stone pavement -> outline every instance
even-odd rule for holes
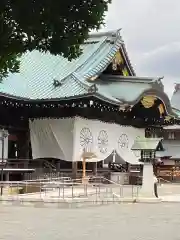
[[[99,207],[76,209],[64,209],[42,208],[16,207],[7,207],[0,204],[0,231],[0,239],[5,240],[75,240],[109,240],[113,238],[115,239],[136,240],[180,240],[180,232],[178,231],[180,222],[180,204],[169,203],[153,204],[129,204],[113,204]]]
[[[171,195],[167,196],[166,194],[166,196],[162,196],[161,198],[163,202],[172,202],[177,203],[175,202],[180,203],[180,194],[178,195]]]

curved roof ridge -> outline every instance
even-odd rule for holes
[[[120,29],[119,27],[119,29],[107,31],[105,32],[101,31],[103,32],[90,33],[89,36],[90,39],[96,37],[101,37],[105,36],[110,37],[115,37],[120,36],[121,27]]]
[[[97,87],[97,92],[92,93],[92,96],[96,96],[98,98],[103,100],[107,102],[110,102],[116,105],[118,105],[122,102],[120,100],[110,95],[111,94],[107,92],[105,93],[103,92],[102,94],[101,92],[98,88],[98,84],[97,86],[96,83],[93,82],[88,84],[87,82],[87,84],[84,82],[79,80],[78,76],[76,76],[75,72],[72,76],[73,78],[80,86],[81,87],[88,92],[89,92],[89,88],[94,85],[96,85]]]
[[[78,68],[74,69],[76,70],[74,71],[69,74],[64,78],[60,80],[61,83],[65,83],[63,82],[67,80],[65,79],[68,79],[68,77],[73,76],[75,72],[76,73],[79,69],[83,68],[84,64],[85,66],[86,64],[92,56],[93,56],[98,52],[100,47],[104,44],[107,38],[108,37],[104,38],[105,39],[101,40],[101,43],[98,48],[94,51],[92,53],[86,60],[82,65],[76,67]]]
[[[146,83],[146,81],[151,82],[153,82],[161,80],[161,78],[156,78],[150,77],[144,76],[146,77],[140,76],[142,77],[136,76],[125,76],[121,75],[123,76],[117,75],[107,75],[109,76],[113,76],[113,79],[118,81],[119,80],[123,80],[128,81],[135,80],[139,81],[143,82],[142,81]],[[107,76],[103,75],[101,76],[105,77]]]
[[[143,77],[135,76],[122,76],[121,78],[125,79],[129,78],[127,79],[133,79],[137,80],[135,79],[140,80],[152,80],[152,82],[154,78],[145,76],[146,77],[141,76]]]
[[[82,68],[88,63],[91,58],[99,52],[100,46],[101,48],[103,44],[104,45],[107,39],[107,38],[108,37],[104,38],[98,48],[94,51],[92,53],[81,66],[80,66],[73,72],[76,72]]]
[[[96,85],[96,82],[85,82],[80,80],[78,76],[77,76],[75,72],[73,75],[72,75],[74,79],[80,86],[81,87],[88,92],[89,92],[89,88],[94,85],[96,86],[97,86],[97,92],[92,93],[92,95],[107,102],[111,102],[116,105],[120,104],[121,102],[120,100],[114,97],[108,92],[104,92],[102,93],[98,87],[98,84]]]
[[[80,81],[78,74],[77,76],[75,72],[71,74],[72,78],[83,88],[87,91],[88,91],[89,87],[93,84],[89,85],[85,83],[86,82]]]

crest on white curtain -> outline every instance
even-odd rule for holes
[[[108,135],[107,131],[103,130],[102,129],[99,133],[98,138],[98,143],[99,151],[103,154],[107,153],[108,149]]]
[[[83,151],[90,152],[92,151],[93,145],[93,136],[91,130],[87,127],[83,127],[80,132],[80,144],[83,149]]]

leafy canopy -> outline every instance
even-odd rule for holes
[[[80,46],[87,37],[90,30],[95,29],[97,30],[104,21],[104,14],[111,0],[52,0],[0,0],[0,78],[6,77],[11,72],[18,72],[19,68],[19,58],[24,52],[28,51],[37,50],[45,52],[48,51],[55,55],[59,54],[69,59],[70,60],[78,57],[81,52]]]

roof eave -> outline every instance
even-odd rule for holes
[[[111,99],[97,92],[98,93],[89,93],[76,96],[73,96],[61,98],[51,98],[37,99],[25,98],[11,95],[5,94],[0,93],[0,96],[5,97],[12,100],[21,101],[30,103],[31,102],[54,102],[65,101],[79,99],[91,97],[94,97],[110,104],[118,106],[120,103],[120,101]]]

